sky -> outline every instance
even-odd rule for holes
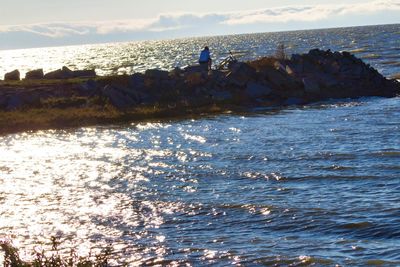
[[[400,0],[346,0],[324,1],[308,0],[304,1],[282,0],[278,1],[264,0],[204,0],[198,1],[188,0],[48,0],[0,0],[0,49],[10,49],[112,42],[176,38],[185,37],[295,30],[340,27],[400,23]]]

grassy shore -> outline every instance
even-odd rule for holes
[[[147,106],[121,111],[109,105],[102,107],[86,107],[64,108],[41,108],[25,110],[19,110],[7,112],[5,111],[0,111],[0,134],[6,134],[24,131],[33,131],[49,129],[60,129],[111,124],[121,124],[131,122],[158,121],[167,119],[186,118],[197,117],[207,115],[218,114],[232,110],[241,110],[241,108],[233,105],[225,106],[214,105],[210,106],[186,107],[173,107]]]

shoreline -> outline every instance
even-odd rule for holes
[[[290,59],[286,58],[266,57],[247,62],[232,61],[226,66],[218,70],[207,71],[198,66],[190,66],[184,69],[175,69],[169,72],[155,69],[147,70],[144,74],[138,73],[131,75],[109,76],[97,76],[93,70],[72,71],[65,67],[47,74],[36,70],[31,79],[19,80],[19,76],[12,80],[0,81],[0,135],[26,131],[34,131],[48,129],[59,129],[98,125],[116,124],[182,118],[190,118],[234,112],[247,112],[256,107],[280,108],[293,105],[302,105],[330,99],[356,98],[366,96],[374,96],[393,97],[400,94],[400,84],[397,80],[385,78],[374,69],[348,52],[334,52],[314,49],[306,54],[292,55]]]

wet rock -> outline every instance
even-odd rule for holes
[[[272,93],[272,89],[269,87],[265,85],[255,82],[252,81],[248,83],[246,88],[245,91],[248,96],[252,98],[257,98],[267,96],[271,94]]]
[[[43,79],[44,75],[43,69],[35,69],[37,70],[33,70],[26,73],[25,79],[28,80]]]
[[[15,70],[11,72],[5,74],[4,79],[5,81],[9,81],[14,80],[19,81],[20,79],[20,74],[19,70]]]

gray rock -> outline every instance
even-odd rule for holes
[[[20,74],[19,70],[15,70],[11,72],[5,74],[4,79],[6,81],[15,80],[19,81],[20,79]]]
[[[294,79],[286,73],[277,70],[272,67],[268,67],[263,69],[261,73],[264,79],[265,79],[271,83],[272,83],[274,89],[290,88],[294,88],[298,86]]]
[[[27,72],[25,78],[26,80],[43,79],[44,75],[43,69],[38,69],[34,70]]]
[[[247,83],[247,82],[256,78],[257,77],[257,73],[255,69],[248,64],[242,62],[238,62],[230,65],[230,71],[227,75],[228,81],[231,85],[239,87],[244,87]]]
[[[255,82],[252,81],[248,83],[246,88],[245,91],[248,96],[252,98],[257,98],[269,95],[272,93],[272,89],[269,87],[265,85]]]

